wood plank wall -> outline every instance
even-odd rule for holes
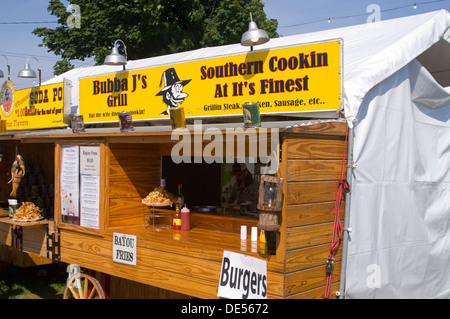
[[[156,144],[109,144],[109,179],[108,183],[109,193],[109,227],[121,227],[135,225],[143,225],[143,209],[141,201],[151,191],[160,184],[161,157],[159,151],[159,146]]]
[[[320,132],[326,135],[300,135],[295,138],[293,134],[285,140],[285,163],[287,172],[285,188],[285,203],[284,222],[286,261],[285,294],[286,298],[323,298],[325,293],[326,275],[326,261],[330,251],[333,227],[335,200],[343,166],[343,159],[347,154],[345,139],[345,126],[340,125],[328,131]],[[337,290],[340,272],[340,263],[341,253],[339,249],[333,273],[330,298],[332,298]],[[344,200],[340,206],[340,217],[343,222],[344,216]],[[347,164],[345,159],[344,168],[344,179]]]

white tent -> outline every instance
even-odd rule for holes
[[[450,277],[447,270],[450,258],[450,92],[442,86],[449,86],[450,39],[448,30],[450,19],[448,12],[441,11],[379,24],[380,28],[367,33],[367,37],[373,39],[373,44],[391,42],[379,51],[367,48],[373,54],[354,62],[350,72],[352,77],[346,84],[346,117],[354,122],[353,170],[346,225],[352,229],[348,237],[348,257],[344,266],[341,285],[349,298],[450,298]]]
[[[352,230],[344,233],[341,290],[347,298],[450,298],[450,277],[447,270],[450,259],[450,91],[444,88],[450,85],[450,14],[442,10],[416,16],[274,39],[258,47],[258,50],[343,38],[343,51],[344,93],[343,106],[351,131],[352,166],[349,170],[348,180],[352,188],[347,197],[345,227]],[[202,49],[160,57],[129,61],[127,69],[132,70],[248,52],[248,48],[236,45]],[[73,84],[72,105],[78,105],[78,78],[121,71],[120,67],[97,66],[72,70],[45,83],[61,82],[63,77],[71,79]]]

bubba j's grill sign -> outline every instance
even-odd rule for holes
[[[260,114],[279,113],[314,112],[337,110],[340,106],[341,88],[341,56],[342,46],[340,41],[330,41],[320,43],[263,51],[251,51],[246,54],[200,60],[139,70],[126,71],[105,75],[80,79],[79,90],[79,111],[88,123],[117,121],[118,113],[126,111],[132,114],[134,120],[169,119],[169,108],[184,107],[186,117],[201,117],[235,115],[242,115],[242,104],[249,102],[259,102]]]

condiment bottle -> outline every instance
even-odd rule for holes
[[[13,218],[18,206],[17,200],[15,199],[8,199],[9,207],[9,217],[12,218]]]
[[[176,209],[175,213],[173,217],[173,228],[176,229],[181,229],[182,222],[181,219],[180,211],[178,203],[176,205]]]
[[[190,230],[190,210],[186,207],[186,203],[185,205],[181,211],[181,230]]]
[[[182,192],[182,184],[178,184],[178,190],[177,197],[175,202],[180,205],[178,206],[181,208],[182,208],[184,204],[184,196]]]

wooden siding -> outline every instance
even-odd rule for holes
[[[284,141],[284,155],[283,160],[286,164],[285,207],[283,214],[285,261],[285,298],[324,298],[326,279],[326,261],[330,251],[333,228],[335,200],[343,168],[345,179],[347,150],[345,140],[345,125],[334,124],[329,126],[323,125],[307,128],[297,128],[297,134],[289,133]],[[341,252],[338,252],[332,278],[330,298],[333,298],[338,288]],[[339,205],[340,219],[344,219],[344,200]]]
[[[141,201],[151,191],[160,184],[161,157],[159,153],[159,146],[154,144],[110,144],[109,147],[107,157],[109,157],[109,178],[108,182],[109,196],[109,227],[113,227],[137,225],[143,225],[143,209]]]

